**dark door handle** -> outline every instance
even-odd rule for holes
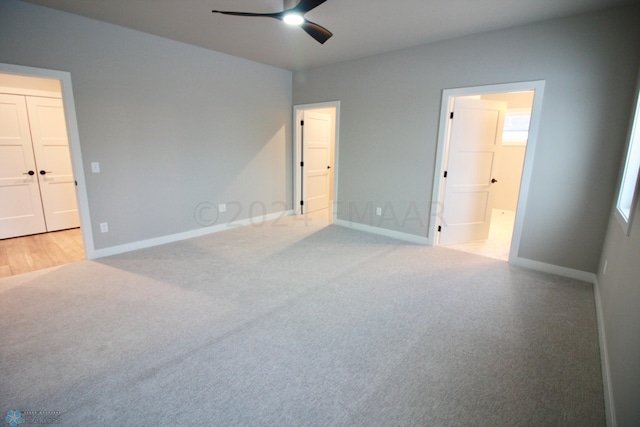
[[[495,178],[492,178],[491,183],[495,183],[498,182]]]
[[[22,174],[24,174],[32,176],[36,173],[35,172],[31,170],[25,173]]]
[[[327,169],[331,169],[331,166],[327,166]]]
[[[51,171],[47,171],[41,170],[38,172],[42,175],[44,175],[48,173],[52,173]]]

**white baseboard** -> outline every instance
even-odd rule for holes
[[[606,424],[609,427],[616,427],[617,423],[615,417],[615,407],[611,381],[609,360],[606,335],[602,310],[602,303],[600,296],[599,284],[596,274],[553,265],[527,259],[517,257],[510,260],[511,264],[519,266],[592,283],[595,299],[598,332],[601,360],[601,366],[603,381]]]
[[[510,264],[535,270],[557,275],[560,276],[585,281],[591,283],[595,283],[596,279],[596,275],[593,273],[573,269],[523,258],[515,257],[509,260]]]
[[[387,229],[339,219],[335,219],[333,224],[340,226],[380,235],[405,241],[423,245],[431,245],[431,241],[426,237],[419,236]]]
[[[87,254],[87,259],[95,259],[118,254],[179,241],[215,233],[237,227],[257,224],[295,214],[293,210],[288,210],[241,220],[231,223],[227,223],[210,226],[188,231],[160,237],[125,244],[101,249],[94,250],[91,254]]]
[[[607,427],[616,427],[615,409],[614,398],[612,391],[611,377],[606,334],[602,309],[602,302],[600,296],[600,286],[596,276],[594,283],[594,289],[598,330],[600,350],[604,392],[606,423]]]

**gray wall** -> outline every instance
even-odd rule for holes
[[[610,374],[617,422],[618,426],[640,426],[640,409],[638,400],[640,395],[640,199],[635,205],[636,215],[631,227],[630,237],[626,235],[616,218],[612,215],[610,220],[598,276],[598,289],[601,302],[603,320],[610,366]],[[604,269],[605,262],[607,266],[605,273]],[[637,88],[640,90],[640,80]]]
[[[617,426],[640,426],[640,410],[638,406],[638,400],[640,393],[640,215],[636,215],[632,228],[631,236],[627,237],[615,218],[610,220],[602,261],[608,261],[605,275],[601,268],[598,278],[603,320],[610,366],[611,389],[615,403]],[[636,210],[640,209],[637,205]]]
[[[292,204],[290,124],[291,120],[292,76],[290,72],[112,25],[13,0],[0,0],[0,62],[67,71],[71,74],[96,249],[182,232],[213,224],[211,212],[205,212],[197,222],[194,211],[199,202],[229,203],[229,209],[216,223],[290,209]],[[100,161],[101,174],[90,174],[91,161]],[[99,233],[99,222],[109,222],[109,233]]]
[[[634,7],[578,16],[451,40],[294,73],[294,104],[341,100],[339,171],[339,218],[423,236],[427,236],[430,208],[442,89],[544,79],[546,85],[534,166],[519,255],[524,258],[588,272],[596,272],[608,219],[640,55],[640,9]],[[376,218],[361,214],[369,206],[387,203],[392,206],[398,220],[377,224]],[[406,211],[415,208],[419,214],[410,213],[408,221],[402,221]]]

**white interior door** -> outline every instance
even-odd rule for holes
[[[303,213],[310,213],[329,207],[330,180],[331,118],[329,114],[311,111],[304,111],[303,140],[303,187],[302,193],[303,199]]]
[[[73,175],[62,99],[34,97],[26,97],[30,125],[40,187],[41,196],[47,231],[52,231],[80,227],[75,188],[75,183]]]
[[[26,104],[24,96],[0,94],[0,239],[45,232],[46,230],[40,195],[37,170],[33,150]]]
[[[495,179],[495,166],[496,154],[500,147],[506,107],[506,102],[475,99],[456,98],[454,102],[454,106],[447,160],[444,201],[440,238],[440,244],[455,244],[486,240],[488,238],[492,209],[492,190],[495,185],[499,185]]]

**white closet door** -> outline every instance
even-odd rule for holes
[[[53,231],[71,228],[80,227],[75,188],[75,181],[73,175],[63,105],[61,100],[53,98],[26,97],[29,118],[41,195],[47,231]]]
[[[40,196],[37,170],[34,157],[25,97],[17,95],[0,94],[0,239],[45,232],[46,228]]]

